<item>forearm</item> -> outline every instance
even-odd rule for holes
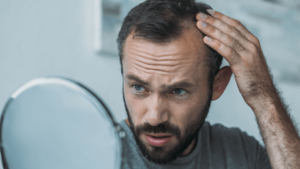
[[[270,159],[271,164],[273,169],[282,168],[287,169],[291,169],[300,168],[300,139],[297,132],[295,127],[284,105],[278,95],[276,94],[270,100],[266,99],[261,101],[260,105],[254,106],[252,108],[256,116],[257,121]]]
[[[196,16],[197,20],[197,27],[206,35],[202,41],[216,51],[227,60],[235,77],[239,90],[247,104],[252,108],[256,116],[269,157],[273,168],[300,168],[300,140],[295,128],[276,91],[274,86],[258,39],[237,20],[233,19],[213,10],[208,10],[211,16],[201,13]]]

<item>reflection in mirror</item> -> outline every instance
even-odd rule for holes
[[[29,82],[17,90],[11,97],[4,109],[1,120],[1,150],[3,165],[4,169],[79,169],[120,168],[121,160],[121,141],[116,128],[119,128],[113,119],[110,113],[100,99],[85,87],[75,82],[61,78],[49,77],[51,78],[39,78]]]

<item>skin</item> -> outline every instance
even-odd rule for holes
[[[207,50],[202,40],[203,37],[195,25],[185,28],[180,37],[168,43],[160,44],[150,42],[140,38],[133,38],[132,34],[128,36],[125,42],[123,50],[124,56],[122,61],[123,65],[124,85],[124,97],[134,125],[140,125],[146,123],[156,126],[167,121],[178,126],[182,133],[190,120],[199,117],[199,111],[204,105],[208,98],[209,89],[208,78],[208,68],[205,61],[207,53]],[[216,77],[213,85],[212,100],[216,100],[221,96],[227,85],[232,73],[230,67],[225,67],[221,69]],[[189,155],[195,146],[196,137],[181,156]],[[173,136],[166,146],[171,146],[177,143],[177,139]],[[146,145],[148,149],[150,146],[147,142],[143,133],[140,138]],[[136,90],[135,85],[139,85],[141,90]],[[127,118],[127,124],[130,125]]]
[[[204,43],[213,48],[225,58],[229,63],[236,80],[239,90],[245,101],[252,109],[256,117],[270,160],[273,169],[292,169],[299,168],[300,164],[300,138],[279,96],[271,77],[258,39],[245,28],[239,21],[212,10],[207,11],[213,15],[209,16],[200,13],[196,16],[198,29],[205,33],[208,36],[203,38]]]

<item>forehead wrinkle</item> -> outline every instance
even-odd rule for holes
[[[155,71],[167,73],[171,73],[173,71],[168,69],[167,68],[166,70],[164,66],[153,66],[137,62],[138,63],[136,63],[132,65],[136,68],[135,69],[139,70],[150,71]],[[167,66],[169,67],[173,69],[174,69],[174,65],[173,67],[171,66]]]
[[[124,53],[129,60],[128,60],[132,68],[137,69],[138,72],[146,72],[150,74],[157,73],[164,76],[172,76],[173,78],[178,76],[185,76],[191,73],[195,75],[200,73],[199,67],[202,67],[206,59],[204,58],[207,53],[203,43],[201,33],[199,37],[199,35],[195,36],[195,31],[198,35],[199,31],[196,27],[194,31],[192,28],[188,31],[184,31],[183,36],[169,43],[163,44],[158,44],[152,43],[143,39],[139,39],[137,38],[133,39],[129,36],[125,44]],[[182,44],[188,45],[189,51],[181,45]],[[200,43],[193,43],[199,40]]]
[[[193,60],[189,59],[185,59],[181,61],[173,61],[175,60],[167,61],[154,61],[149,58],[150,59],[139,58],[135,58],[137,59],[131,60],[131,64],[133,67],[140,72],[141,71],[143,71],[149,73],[153,73],[153,71],[158,73],[162,73],[165,75],[170,75],[171,72],[174,76],[174,73],[185,72],[187,73],[187,71],[189,72],[194,70],[198,68],[199,66],[203,66],[204,63],[200,61],[197,61],[189,65]],[[150,61],[150,62],[148,61],[149,59]]]
[[[148,56],[152,54],[144,51],[143,50],[141,54],[139,51],[133,51],[131,56],[133,57],[135,56],[139,56],[134,59],[133,58],[133,63],[138,64],[141,66],[151,66],[170,67],[179,67],[184,66],[189,63],[191,63],[191,57],[189,57],[189,56],[191,52],[187,52],[190,53],[185,55],[188,57],[180,57],[181,54],[177,54],[169,55],[166,54],[161,56],[156,57],[154,56]],[[146,52],[146,56],[145,54]]]
[[[175,73],[177,72],[180,72],[181,69],[186,69],[184,68],[178,68],[179,71],[175,71],[173,67],[173,69],[167,69],[169,70],[164,69],[154,68],[152,67],[148,68],[148,67],[146,68],[137,64],[133,64],[132,66],[132,70],[130,72],[135,70],[136,71],[140,73],[138,74],[144,74],[143,76],[158,74],[161,76],[165,76],[170,77],[171,74],[172,79],[176,77],[183,76],[179,73]]]
[[[190,62],[188,61],[190,60],[186,59],[182,61],[176,61],[172,60],[164,61],[154,61],[150,59],[138,58],[133,61],[134,62],[138,64],[139,63],[143,65],[154,66],[167,66],[165,67],[172,66],[182,66],[188,63]]]
[[[190,59],[175,59],[177,60],[171,59],[166,59],[162,60],[152,59],[155,57],[136,57],[136,58],[131,60],[132,65],[136,65],[134,66],[138,69],[140,69],[152,71],[157,71],[161,72],[168,73],[179,71],[183,70],[181,69],[186,69],[187,65],[192,62],[191,61]],[[136,55],[141,56],[140,54],[135,55],[138,56]],[[174,58],[174,56],[170,56],[173,58]]]
[[[154,52],[150,52],[151,50],[149,49],[148,51],[147,49],[145,50],[139,49],[142,48],[136,45],[132,45],[137,47],[130,47],[130,53],[134,55],[139,56],[139,58],[150,59],[148,60],[159,61],[180,61],[185,60],[188,58],[177,57],[175,56],[180,56],[181,54],[182,53],[174,52],[162,53],[158,54]]]

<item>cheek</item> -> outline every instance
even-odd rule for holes
[[[142,124],[146,113],[147,108],[144,106],[148,104],[145,103],[145,99],[135,99],[132,94],[129,87],[124,86],[124,94],[127,107],[132,120],[134,124],[135,125]]]
[[[174,121],[173,123],[180,127],[182,131],[186,126],[186,125],[197,118],[199,118],[199,116],[203,109],[207,100],[207,97],[202,97],[198,95],[196,98],[196,96],[190,99],[186,102],[182,103],[173,103],[173,104],[169,106],[172,107],[172,110],[171,110]]]

